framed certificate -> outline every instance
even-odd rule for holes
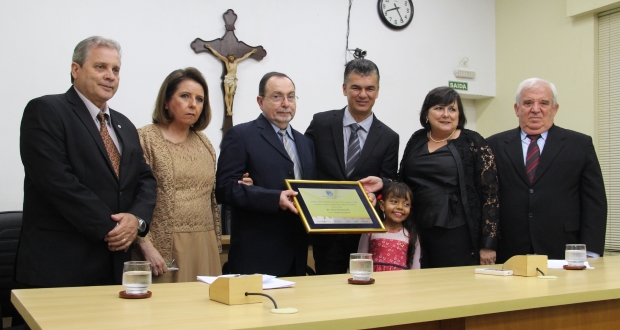
[[[294,199],[294,203],[308,233],[361,233],[386,232],[383,224],[371,203],[361,184],[356,181],[324,181],[302,180],[285,180],[288,188],[299,193]]]

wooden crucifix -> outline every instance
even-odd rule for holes
[[[226,31],[223,37],[207,41],[197,38],[192,42],[190,46],[197,54],[203,52],[210,52],[223,62],[222,89],[224,97],[225,113],[222,129],[222,134],[225,134],[227,130],[233,126],[232,120],[234,96],[236,92],[237,84],[237,66],[239,62],[251,57],[257,60],[262,60],[267,54],[262,46],[252,47],[243,42],[238,40],[234,32],[235,28],[234,26],[237,16],[232,9],[228,9],[223,15]]]

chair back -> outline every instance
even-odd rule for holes
[[[17,250],[22,223],[22,211],[10,211],[6,212],[0,212],[0,305],[3,313],[3,317],[13,316],[16,311],[10,300],[10,290],[22,287],[18,283],[14,282],[14,272]]]

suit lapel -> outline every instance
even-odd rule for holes
[[[520,127],[512,131],[509,136],[505,141],[505,151],[512,164],[516,171],[522,179],[529,185],[529,181],[526,174],[523,156],[522,142],[520,138]]]
[[[112,175],[116,178],[116,173],[115,175],[114,169],[111,163],[102,139],[100,133],[94,124],[93,119],[90,114],[84,103],[80,98],[72,85],[72,87],[66,93],[67,100],[73,105],[72,109],[77,116],[84,125],[97,146],[102,156],[107,164],[110,171]]]
[[[299,163],[302,168],[302,179],[306,179],[311,172],[306,166],[307,165],[306,161],[312,159],[313,156],[310,153],[311,150],[307,149],[304,144],[301,143],[302,139],[305,138],[302,134],[298,132],[291,128],[295,141]]]
[[[344,156],[344,147],[343,126],[343,122],[344,112],[346,108],[345,108],[338,112],[335,112],[334,117],[331,124],[332,128],[332,134],[338,158],[338,161],[340,165],[340,169],[346,178],[346,170]]]
[[[273,147],[279,152],[287,159],[291,161],[289,156],[285,149],[283,144],[275,132],[270,122],[261,114],[257,119],[256,122],[258,128],[261,129],[261,136]]]
[[[564,137],[561,130],[555,126],[552,126],[549,131],[543,150],[540,156],[540,161],[536,171],[533,184],[537,182],[540,178],[547,170],[550,166],[550,165],[557,156],[564,146]]]

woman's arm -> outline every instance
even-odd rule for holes
[[[368,253],[369,251],[370,234],[362,234],[360,238],[359,244],[358,247],[358,253]]]
[[[414,251],[413,261],[410,269],[421,269],[421,265],[420,261],[421,257],[421,249],[419,241],[419,235],[416,240],[415,247],[415,253]]]
[[[498,224],[499,218],[498,179],[497,170],[494,159],[494,155],[484,139],[481,138],[481,143],[475,165],[476,177],[481,181],[478,183],[481,208],[481,227],[482,231],[481,244],[481,248],[487,248],[495,251],[497,247]]]
[[[155,248],[150,240],[146,240],[138,243],[140,249],[146,260],[150,262],[152,266],[152,271],[153,275],[158,276],[168,271],[165,261],[157,249]]]

